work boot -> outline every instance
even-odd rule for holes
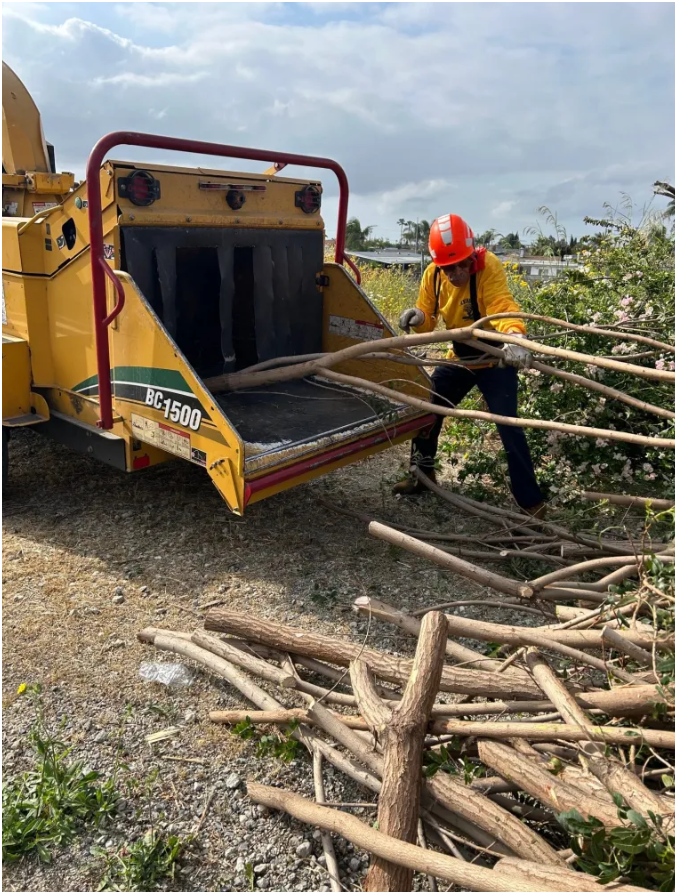
[[[546,503],[542,501],[532,507],[528,508],[523,508],[523,512],[537,519],[542,520],[545,518],[546,512]]]
[[[392,492],[393,496],[408,496],[419,495],[429,491],[425,484],[420,481],[415,475],[410,473],[407,478],[399,482],[393,487]],[[432,482],[437,483],[435,469],[425,470],[425,474],[429,477]]]

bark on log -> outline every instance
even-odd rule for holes
[[[546,741],[561,740],[576,742],[585,741],[589,737],[595,741],[615,745],[640,745],[644,743],[652,747],[675,750],[675,733],[671,731],[639,728],[601,726],[592,726],[583,731],[565,724],[511,721],[498,721],[489,723],[481,721],[463,721],[462,720],[435,721],[431,724],[430,732],[437,735],[447,734],[462,737],[472,736],[503,739],[513,737],[542,742]]]
[[[481,736],[501,739],[511,737],[537,741],[549,741],[555,739],[577,742],[586,740],[586,734],[592,741],[615,745],[639,744],[643,741],[654,747],[675,749],[675,734],[669,731],[637,728],[588,726],[583,729],[555,722],[501,721],[461,721],[455,720],[432,720],[429,725],[429,733],[436,736],[451,735],[463,738]],[[230,711],[211,711],[209,717],[214,722],[229,724],[238,723],[248,718],[253,724],[288,724],[294,721],[314,723],[312,709],[280,709],[260,711],[234,710]],[[335,718],[351,730],[367,731],[373,729],[363,717],[333,714]],[[466,713],[475,713],[473,704],[466,707]],[[383,729],[387,728],[384,714]]]
[[[210,610],[205,619],[205,629],[227,633],[293,653],[331,662],[345,667],[358,657],[364,659],[378,676],[386,680],[401,683],[407,680],[411,672],[412,661],[391,656],[355,644],[341,642],[334,638],[275,623],[221,608]],[[511,698],[538,696],[540,691],[531,680],[528,684],[515,686],[511,679],[500,674],[453,667],[444,667],[440,684],[440,690],[470,695],[482,695],[486,697]]]
[[[612,892],[643,892],[647,889],[621,883],[614,882],[604,886],[600,885],[594,877],[584,873],[580,873],[565,867],[558,868],[552,873],[550,867],[544,867],[536,863],[517,858],[507,857],[499,859],[494,868],[495,871],[512,868],[522,872],[535,883],[551,883],[557,879],[561,879],[564,885],[574,881],[578,883],[579,889],[588,891],[599,890],[605,890],[612,894]]]
[[[254,675],[287,689],[295,689],[297,681],[294,676],[281,669],[275,667],[257,657],[234,647],[220,639],[197,630],[191,636],[191,641],[200,647],[248,671]]]
[[[533,646],[527,650],[526,659],[527,665],[534,678],[545,694],[556,706],[564,722],[577,729],[589,732],[591,725],[584,711],[572,697],[550,667],[548,663]],[[588,755],[601,757],[604,753],[604,749],[594,741],[594,736],[590,735],[584,742],[583,749]]]
[[[580,495],[584,500],[593,501],[605,501],[617,505],[643,508],[648,504],[652,509],[660,511],[667,510],[675,506],[674,501],[650,497],[644,497],[586,491],[582,491]]]
[[[665,830],[674,835],[675,821],[675,808],[674,801],[670,803],[646,787],[636,775],[614,760],[590,760],[587,767],[605,787],[610,794],[620,793],[631,808],[646,816],[651,812],[663,817]]]
[[[519,582],[487,570],[443,551],[394,529],[376,522],[371,522],[368,530],[372,535],[457,573],[482,585],[487,586],[511,596],[529,599],[533,594],[533,590]]]
[[[570,886],[563,887],[559,874],[556,882],[531,882],[520,871],[488,869],[393,839],[363,823],[355,817],[329,808],[319,806],[308,800],[285,790],[249,782],[248,793],[252,800],[271,809],[283,811],[303,822],[339,834],[359,847],[381,858],[416,871],[442,878],[468,890],[504,892],[509,891],[580,891],[580,883],[575,877]],[[589,890],[604,890],[601,886],[593,884]]]
[[[642,665],[653,666],[653,657],[651,653],[634,642],[629,638],[618,631],[606,625],[601,632],[603,641],[611,648],[622,652]]]
[[[419,636],[422,621],[379,600],[366,596],[355,598],[353,605],[354,609],[359,613],[383,620],[394,625],[415,637]],[[446,654],[468,667],[474,667],[481,670],[497,670],[501,662],[487,657],[472,649],[468,648],[448,639],[445,648]],[[524,672],[519,672],[513,676],[523,676]]]
[[[369,698],[364,698],[361,690],[354,684],[354,689],[362,714],[374,728],[378,727],[383,753],[382,791],[379,798],[378,817],[379,828],[384,834],[412,844],[416,839],[420,805],[423,742],[430,712],[437,692],[444,660],[447,627],[444,615],[440,613],[431,613],[423,620],[411,674],[397,708],[389,708],[381,701],[370,680]],[[364,886],[366,891],[411,891],[413,882],[413,871],[376,857],[369,869]],[[351,664],[351,672],[361,665],[366,669],[366,665],[359,660]],[[378,709],[374,711],[373,699],[378,703]]]
[[[589,560],[567,568],[554,571],[530,581],[530,586],[536,591],[554,583],[565,581],[575,575],[589,571],[599,567],[618,565],[639,564],[643,557],[639,557],[631,555],[620,556],[602,557]],[[674,564],[675,560],[674,556],[664,555],[659,554],[654,558],[666,564]]]
[[[518,646],[529,644],[525,638],[534,633],[541,638],[574,648],[591,649],[603,649],[602,630],[580,630],[550,627],[532,628],[488,622],[447,614],[449,633],[461,637]],[[622,640],[650,650],[655,642],[658,649],[671,652],[674,648],[674,637],[670,636],[657,639],[636,627],[617,633]]]
[[[480,759],[505,779],[516,784],[524,791],[558,813],[572,809],[578,810],[584,818],[594,816],[607,826],[613,827],[621,824],[615,807],[600,799],[585,795],[580,789],[563,782],[535,763],[530,762],[512,748],[495,741],[485,739],[478,741]]]
[[[554,636],[547,635],[532,628],[515,628],[520,631],[518,635],[508,633],[504,635],[510,638],[510,644],[523,645],[533,645],[554,651],[613,676],[627,683],[639,683],[643,681],[629,673],[585,652],[562,643]],[[501,627],[505,625],[492,625],[487,622],[471,622],[483,626],[483,630],[475,626],[475,638],[484,638],[487,634],[486,627]],[[572,634],[580,636],[587,633],[594,634],[598,631],[554,631],[553,634]],[[460,619],[456,618],[454,623],[450,623],[450,628],[462,626],[467,619]],[[495,638],[487,641],[496,641]]]
[[[478,792],[474,792],[452,777],[439,774],[424,782],[424,803],[437,813],[441,809],[452,812],[452,817],[447,819],[468,837],[495,852],[499,843],[515,853],[528,858],[551,862],[557,859],[555,853],[542,838],[503,809]],[[316,702],[309,710],[310,718],[347,749],[377,777],[383,773],[383,759],[343,724],[341,719]]]

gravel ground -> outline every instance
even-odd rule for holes
[[[188,860],[173,890],[250,890],[244,864],[255,866],[257,889],[282,891],[329,890],[318,834],[287,817],[252,807],[244,791],[247,778],[284,786],[312,797],[312,775],[306,755],[291,763],[256,756],[255,747],[207,720],[208,710],[249,706],[235,690],[199,671],[190,687],[172,689],[140,679],[141,662],[174,659],[137,642],[136,632],[148,624],[185,631],[201,625],[202,607],[219,599],[230,608],[358,641],[366,636],[366,620],[356,617],[349,606],[357,595],[370,594],[406,609],[456,598],[484,597],[484,589],[370,538],[361,524],[320,506],[318,497],[418,527],[471,532],[483,523],[463,517],[432,496],[398,502],[389,491],[404,467],[409,448],[403,446],[251,507],[243,520],[232,516],[200,468],[179,462],[129,476],[77,455],[27,430],[11,440],[9,483],[3,506],[3,768],[6,779],[28,767],[33,757],[25,738],[34,718],[26,700],[16,694],[19,683],[41,682],[47,714],[55,725],[63,718],[65,742],[73,746],[72,754],[108,776],[121,759],[128,769],[118,770],[123,808],[109,827],[81,837],[45,868],[31,862],[5,867],[3,891],[96,891],[102,872],[88,849],[97,843],[113,848],[140,837],[152,824],[183,835],[192,832],[210,802]],[[345,889],[358,891],[368,858],[338,838],[336,848]],[[369,802],[373,799],[326,766],[327,800]],[[374,624],[368,642],[377,648],[411,655],[413,642],[385,625]],[[474,606],[463,609],[470,616],[509,621],[508,610]],[[149,746],[146,735],[175,725],[175,737]],[[374,812],[357,808],[356,814],[368,820]]]

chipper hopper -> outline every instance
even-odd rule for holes
[[[431,416],[316,377],[239,391],[210,391],[210,380],[276,358],[336,351],[362,340],[391,337],[392,331],[343,263],[349,185],[341,166],[328,159],[118,131],[101,139],[89,157],[86,180],[51,203],[40,202],[33,217],[3,216],[3,448],[12,428],[29,425],[67,445],[130,473],[179,457],[204,468],[232,511],[240,515],[247,505],[408,439],[432,422]],[[110,150],[121,144],[274,163],[263,175],[107,160]],[[322,185],[315,180],[280,177],[278,171],[289,164],[328,169],[338,176],[340,195],[334,262],[325,261],[324,225],[321,215]],[[397,379],[399,388],[420,396],[430,384],[420,369],[374,358],[345,362],[336,370],[380,382]]]

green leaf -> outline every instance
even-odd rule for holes
[[[630,809],[627,813],[627,819],[635,825],[641,828],[647,828],[647,824],[645,819],[638,811]]]

